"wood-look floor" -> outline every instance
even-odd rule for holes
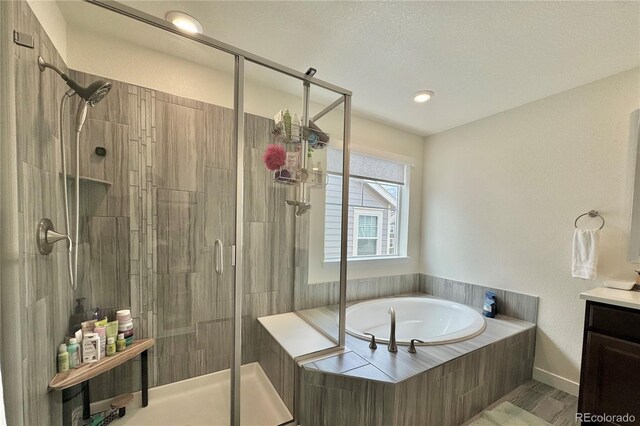
[[[575,417],[578,399],[574,396],[535,380],[531,380],[517,388],[489,406],[483,412],[490,410],[502,402],[507,401],[531,413],[553,425],[577,425]],[[464,424],[467,425],[475,420],[483,414],[479,413]]]

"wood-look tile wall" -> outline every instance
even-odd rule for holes
[[[476,307],[483,307],[486,291],[491,290],[496,294],[498,313],[504,315],[532,323],[537,323],[538,301],[538,297],[516,292],[456,281],[424,274],[420,274],[420,278],[419,291],[434,296]]]
[[[364,426],[393,426],[394,402],[396,397],[394,384],[371,380],[365,380],[344,376],[323,373],[302,368],[302,384],[300,393],[301,403],[301,411],[299,419],[299,424],[307,426],[331,426],[335,425]]]
[[[270,334],[260,324],[260,329],[263,334],[262,343],[258,360],[263,370],[287,407],[291,413],[294,413],[294,396],[296,369],[299,368],[296,363]]]
[[[404,274],[406,275],[385,276],[360,279],[352,279],[347,281],[347,301],[350,302],[374,298],[385,297],[421,291],[420,290],[419,274]],[[314,284],[306,284],[308,279],[296,275],[294,304],[297,311],[332,305],[339,303],[339,281]]]
[[[73,298],[67,277],[65,245],[58,243],[50,256],[39,255],[35,242],[36,225],[41,218],[48,216],[59,230],[64,228],[62,209],[62,180],[58,173],[61,167],[58,113],[60,100],[65,91],[65,85],[54,72],[40,73],[37,64],[38,55],[65,71],[66,66],[26,2],[2,2],[0,13],[12,16],[13,28],[3,28],[3,37],[9,37],[13,29],[31,35],[34,41],[34,50],[12,44],[7,60],[13,65],[15,76],[15,99],[3,99],[3,108],[13,102],[16,110],[16,140],[1,140],[1,143],[16,143],[17,159],[18,205],[14,206],[19,218],[19,250],[14,260],[19,263],[19,275],[21,320],[16,324],[1,324],[5,327],[20,327],[22,362],[20,369],[23,386],[22,393],[24,417],[23,425],[46,425],[59,423],[61,414],[60,394],[48,392],[48,383],[56,372],[56,349],[66,334]],[[3,377],[14,373],[6,370],[9,366],[3,365]],[[5,387],[5,392],[16,391]]]
[[[535,327],[515,336],[494,343],[420,375],[397,384],[395,389],[394,416],[393,424],[410,426],[418,423],[426,425],[460,425],[495,401],[531,378],[534,358]]]
[[[83,164],[81,173],[99,179],[114,179],[113,185],[106,190],[106,202],[101,202],[96,195],[84,198],[83,219],[89,236],[86,250],[90,255],[83,256],[84,270],[98,269],[93,275],[96,279],[83,282],[83,289],[92,306],[104,308],[131,307],[138,337],[156,337],[157,343],[152,353],[151,385],[160,385],[229,368],[230,364],[233,274],[231,247],[235,241],[235,189],[236,171],[235,150],[232,145],[233,115],[231,110],[112,80],[115,89],[92,110],[81,143],[81,156],[92,159]],[[243,331],[243,363],[258,361],[262,335],[258,329],[257,317],[291,310],[293,281],[293,211],[284,204],[290,187],[275,186],[261,162],[261,154],[271,140],[272,120],[247,114],[245,127],[244,272]],[[128,374],[114,372],[112,377],[105,376],[111,387],[95,380],[96,399],[109,396],[116,391],[138,387],[137,377],[131,372],[131,380],[120,380]],[[215,274],[214,244],[218,238],[223,244],[225,274]],[[99,145],[107,147],[107,157],[97,159],[93,151]],[[90,81],[101,77],[72,72],[80,81]],[[112,251],[108,262],[96,262],[105,251]],[[120,225],[116,234],[107,232],[112,224]],[[113,151],[119,161],[108,163]],[[99,211],[90,205],[105,206]]]

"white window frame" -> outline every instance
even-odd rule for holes
[[[375,257],[382,256],[382,232],[384,216],[382,209],[354,207],[354,222],[352,244],[353,244],[352,253],[352,257]],[[376,249],[376,254],[372,255],[358,255],[358,239],[370,239],[368,238],[358,238],[359,222],[360,216],[373,216],[378,218],[378,223]]]
[[[389,254],[390,249],[391,235],[392,235],[391,228],[392,228],[391,221],[392,211],[389,209],[385,212],[387,212],[387,256],[397,256],[397,231],[396,233],[397,227],[397,222],[398,212],[396,209],[396,224],[394,224],[395,228],[396,228],[393,233],[394,238],[393,242],[395,254]]]

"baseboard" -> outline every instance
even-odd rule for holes
[[[534,366],[533,373],[533,379],[541,382],[563,391],[575,396],[578,396],[579,388],[579,383],[573,381],[555,374],[539,368]]]

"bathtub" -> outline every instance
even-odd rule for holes
[[[358,303],[348,307],[346,314],[346,332],[361,339],[370,340],[365,332],[374,334],[379,342],[388,342],[390,331],[390,315],[388,311],[390,307],[394,307],[396,314],[396,335],[397,343],[408,345],[411,339],[419,339],[424,341],[423,345],[431,345],[451,343],[461,341],[479,335],[486,327],[485,319],[479,312],[467,306],[449,301],[425,297],[395,297],[372,300]]]

